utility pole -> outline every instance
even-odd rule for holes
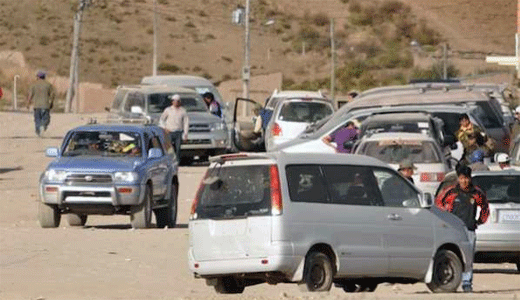
[[[330,25],[330,29],[331,49],[331,78],[330,85],[331,93],[331,97],[334,103],[335,103],[335,50],[334,29],[334,18],[331,18]]]
[[[447,43],[444,43],[443,46],[443,80],[447,80],[448,79],[447,70],[447,63],[448,65],[447,58]]]
[[[71,55],[70,69],[69,74],[69,85],[66,96],[65,110],[66,114],[71,112],[71,107],[73,99],[79,102],[79,80],[78,76],[79,72],[78,70],[79,62],[78,64],[79,50],[79,38],[81,30],[81,25],[83,17],[83,11],[87,6],[90,0],[79,0],[78,9],[74,17],[74,30],[73,43]]]
[[[153,18],[153,67],[152,74],[153,76],[157,76],[157,27],[157,4],[156,0],[154,0],[153,3],[154,7]]]
[[[244,23],[245,29],[245,41],[244,60],[244,64],[242,72],[243,86],[243,98],[249,98],[249,94],[250,72],[250,39],[249,24],[250,4],[250,0],[246,0],[245,15],[245,19]]]

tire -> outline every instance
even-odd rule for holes
[[[67,220],[69,224],[69,226],[84,226],[86,223],[87,219],[87,215],[79,214],[67,214]]]
[[[431,282],[427,284],[428,288],[435,293],[448,292],[455,292],[460,284],[461,282],[463,266],[458,256],[453,252],[449,250],[439,250],[435,256],[433,264],[433,273]]]
[[[232,276],[228,276],[226,277],[219,277],[215,286],[214,287],[216,292],[220,294],[239,294],[243,292],[245,288],[245,285]]]
[[[160,208],[155,211],[156,218],[157,222],[157,227],[160,228],[168,227],[169,228],[175,228],[177,215],[177,209],[178,189],[179,187],[177,182],[173,182],[171,189],[171,196],[168,202],[168,206],[166,207]]]
[[[328,256],[321,252],[310,252],[306,258],[303,277],[304,285],[307,291],[314,292],[330,291],[333,281],[333,271],[332,264]]]
[[[149,228],[151,227],[152,210],[151,207],[152,195],[151,188],[147,185],[145,189],[145,195],[144,200],[142,204],[132,208],[131,217],[130,215],[132,227],[136,229]]]
[[[61,219],[61,215],[58,209],[55,205],[49,205],[42,202],[39,202],[38,211],[38,219],[40,224],[42,228],[55,228],[59,226]]]

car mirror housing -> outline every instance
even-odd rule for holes
[[[151,159],[158,158],[162,157],[162,153],[161,149],[157,148],[151,148],[148,152],[148,159]]]
[[[59,153],[59,152],[58,148],[54,147],[50,147],[46,149],[46,156],[49,157],[57,157]]]

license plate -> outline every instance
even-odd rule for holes
[[[501,210],[499,214],[500,218],[500,221],[505,222],[519,222],[520,224],[520,210]]]

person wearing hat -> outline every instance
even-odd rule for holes
[[[50,110],[52,109],[56,95],[54,87],[46,79],[46,73],[43,71],[37,71],[37,82],[30,87],[29,92],[27,104],[28,110],[34,103],[34,116],[35,130],[37,135],[41,136],[45,130],[46,131],[48,126],[50,123]]]
[[[162,114],[159,120],[159,126],[165,129],[170,136],[171,141],[176,153],[177,160],[180,161],[180,150],[182,141],[186,141],[188,136],[189,124],[189,119],[186,110],[182,107],[180,95],[176,94],[169,97],[172,101],[171,106],[167,107]]]
[[[512,169],[511,165],[510,164],[510,158],[508,154],[504,153],[500,153],[496,155],[496,161],[501,169],[503,170],[506,169]]]
[[[475,231],[479,225],[483,224],[487,221],[489,214],[489,207],[485,192],[478,187],[472,184],[471,174],[473,170],[465,165],[461,165],[456,169],[457,179],[457,183],[448,187],[441,192],[439,194],[435,200],[435,205],[441,209],[450,212],[462,220],[468,230],[468,235],[473,252],[474,252],[476,239]],[[469,268],[462,273],[462,288],[464,292],[472,292],[473,266],[473,256],[467,258]],[[477,220],[477,208],[480,207],[480,212]]]
[[[417,169],[411,160],[407,159],[403,159],[399,165],[398,171],[401,175],[407,179],[413,184],[414,184],[414,181],[412,177],[414,173],[415,172],[413,171]]]

